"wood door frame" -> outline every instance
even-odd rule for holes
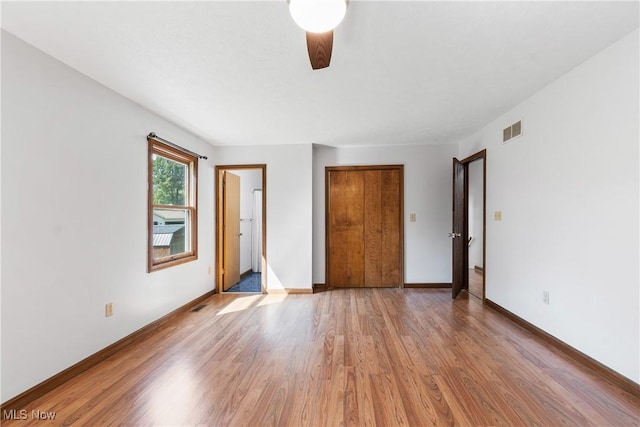
[[[266,294],[267,290],[266,272],[267,270],[267,252],[266,248],[267,228],[266,222],[267,214],[267,199],[266,164],[243,164],[239,165],[215,165],[215,198],[216,202],[215,211],[215,278],[215,289],[217,293],[223,293],[223,284],[222,277],[224,245],[222,237],[222,211],[223,207],[222,199],[223,195],[222,188],[222,175],[225,171],[242,170],[260,170],[262,183],[262,235],[261,248],[262,252],[261,281],[261,292]]]
[[[329,255],[330,251],[329,224],[330,217],[329,212],[330,208],[329,197],[329,173],[333,171],[354,171],[377,170],[400,170],[399,191],[400,204],[399,209],[399,235],[400,281],[399,288],[404,288],[404,268],[405,264],[404,255],[404,164],[392,164],[390,165],[364,165],[342,166],[326,166],[325,169],[325,280],[327,288],[331,289],[332,287],[330,280]]]
[[[486,222],[487,222],[486,207],[486,149],[482,150],[459,161],[465,166],[464,189],[464,229],[463,238],[465,242],[468,242],[469,222],[468,216],[469,208],[468,204],[469,196],[469,164],[477,160],[483,159],[483,170],[482,174],[483,180],[483,222],[482,226],[483,240],[482,250],[483,252],[483,266],[482,277],[483,281],[482,300],[484,304],[486,297]],[[464,258],[465,268],[465,288],[468,293],[468,257],[468,245],[466,245]]]

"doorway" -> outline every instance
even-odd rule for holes
[[[452,298],[456,298],[464,288],[469,294],[484,301],[485,297],[486,247],[485,239],[486,231],[486,149],[462,160],[453,159],[453,210],[452,231],[449,235],[452,239]]]
[[[467,284],[467,289],[470,294],[484,301],[484,216],[485,212],[484,205],[485,200],[484,191],[484,158],[482,157],[469,162],[467,166],[467,217],[468,221],[467,234],[468,267]]]
[[[216,288],[218,292],[243,292],[262,293],[266,292],[266,274],[262,274],[266,268],[266,165],[234,165],[216,166]]]

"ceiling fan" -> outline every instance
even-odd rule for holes
[[[302,28],[306,31],[306,35],[307,49],[312,68],[315,70],[325,68],[330,65],[333,43],[333,31],[342,20],[346,12],[346,0],[289,0],[289,7],[293,20]]]

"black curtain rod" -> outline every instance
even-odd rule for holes
[[[203,155],[198,154],[185,148],[171,142],[167,140],[157,136],[154,132],[150,132],[147,138],[151,138],[163,143],[164,143],[172,147],[195,156],[201,159],[208,159],[208,157]]]

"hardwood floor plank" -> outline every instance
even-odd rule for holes
[[[614,391],[611,390],[603,391],[603,387],[599,386],[598,381],[594,381],[590,376],[579,373],[570,373],[564,368],[554,368],[552,371],[554,377],[563,379],[559,383],[567,392],[581,397],[585,401],[586,405],[580,408],[581,413],[592,422],[597,423],[605,424],[609,421],[602,417],[602,413],[607,412],[615,414],[615,419],[621,419],[623,424],[631,424],[637,421],[638,414],[640,414],[640,408],[621,404],[615,399],[608,398],[608,394]]]
[[[343,424],[347,426],[356,426],[361,425],[358,408],[358,399],[356,383],[356,374],[355,369],[351,366],[347,366],[345,369],[345,380],[344,399],[342,403],[344,417]]]
[[[346,378],[346,368],[341,364],[336,367],[336,373],[326,386],[330,389],[327,411],[327,425],[332,426],[344,425],[344,415],[345,405],[344,405]]]
[[[449,385],[449,381],[439,374],[433,376],[433,379],[437,388],[441,393],[444,399],[450,407],[452,411],[453,419],[452,425],[461,426],[465,426],[488,425],[488,423],[479,423],[474,420],[474,414],[470,413],[466,406],[463,403],[463,397],[454,392]]]
[[[112,356],[26,406],[29,420],[3,420],[3,426],[82,425],[277,425],[292,426],[431,425],[628,426],[640,424],[640,397],[600,377],[599,372],[574,360],[474,298],[451,299],[448,289],[338,289],[311,295],[214,295],[205,302],[207,306],[198,312],[179,315],[144,340]],[[53,423],[31,418],[32,410],[56,412]]]
[[[372,393],[372,400],[375,402],[385,402],[384,406],[379,404],[374,405],[374,415],[376,425],[385,426],[408,426],[409,424],[404,410],[397,400],[397,396],[387,380],[386,374],[372,374],[369,376],[370,380],[370,385]]]
[[[445,398],[437,383],[432,375],[423,375],[425,374],[419,376],[421,383],[419,387],[426,390],[426,396],[427,404],[432,406],[435,410],[435,417],[433,420],[430,416],[429,419],[434,421],[433,425],[442,426],[454,426],[454,421],[453,410]]]

